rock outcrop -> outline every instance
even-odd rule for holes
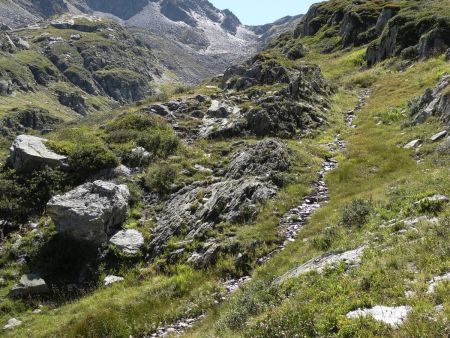
[[[269,183],[253,178],[245,179],[229,180],[208,185],[204,182],[195,183],[182,189],[173,195],[166,204],[153,231],[153,238],[151,246],[154,255],[160,253],[169,238],[185,230],[191,238],[203,236],[207,230],[212,228],[217,224],[223,221],[232,222],[252,220],[256,216],[258,205],[275,195],[277,191],[276,187]]]
[[[14,141],[10,150],[10,157],[9,159],[14,169],[20,172],[29,172],[48,166],[54,168],[63,168],[67,167],[66,163],[67,157],[58,154],[50,150],[45,144],[48,140],[41,138],[28,135],[20,135]]]
[[[335,254],[326,254],[322,256],[318,257],[312,259],[306,263],[288,272],[282,276],[278,278],[275,282],[279,285],[290,278],[298,277],[311,271],[316,271],[319,273],[323,272],[326,268],[340,263],[345,263],[348,267],[360,265],[361,259],[366,247],[362,247],[357,249],[341,253]]]
[[[227,178],[238,179],[246,175],[271,177],[274,172],[282,172],[287,170],[290,165],[289,155],[287,150],[282,141],[275,139],[266,139],[249,146],[242,150],[235,153],[232,158],[227,170],[226,176]]]
[[[410,107],[410,112],[412,123],[417,124],[424,123],[429,117],[433,116],[450,126],[450,75],[444,75],[441,79],[436,87],[432,89],[427,89],[422,97],[411,102]]]
[[[222,81],[221,88],[228,89],[243,90],[256,85],[272,85],[276,83],[289,83],[289,75],[286,69],[280,64],[274,60],[270,60],[261,55],[257,55],[242,65],[233,66],[226,70],[223,76]]]
[[[44,279],[39,276],[35,274],[24,274],[21,278],[19,283],[11,289],[9,293],[9,297],[14,298],[22,298],[31,296],[42,295],[49,293],[50,291]]]
[[[129,193],[127,186],[123,185],[117,185],[109,182],[99,181],[84,184],[65,194],[53,197],[47,204],[47,209],[48,213],[56,224],[58,232],[64,234],[71,236],[77,239],[91,242],[96,244],[103,243],[107,241],[108,236],[115,227],[121,225],[127,217]]]
[[[401,55],[406,58],[416,58],[423,59],[435,55],[443,54],[450,47],[450,24],[445,18],[439,17],[427,17],[420,19],[407,15],[403,15],[399,14],[390,20],[387,25],[380,38],[372,43],[367,50],[366,59],[369,67],[389,57]]]

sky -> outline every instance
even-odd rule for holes
[[[230,9],[241,21],[243,23],[247,25],[259,25],[273,22],[274,21],[285,16],[290,15],[305,14],[311,4],[319,1],[317,0],[208,0],[220,9]]]

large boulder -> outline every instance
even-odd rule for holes
[[[11,289],[9,293],[9,297],[14,298],[20,298],[37,295],[41,295],[49,293],[49,289],[45,281],[39,276],[35,274],[24,274],[21,278],[19,283]]]
[[[45,144],[47,140],[42,138],[28,135],[20,135],[14,141],[10,150],[10,161],[14,169],[20,172],[29,172],[47,166],[54,168],[63,168],[67,166],[66,162],[68,157],[56,153],[49,149]]]
[[[130,194],[127,185],[117,185],[110,182],[100,181],[96,181],[91,183],[86,183],[63,195],[59,195],[52,198],[47,205],[47,211],[55,223],[59,232],[65,234],[69,235],[77,239],[89,241],[93,243],[103,243],[107,241],[108,236],[113,228],[122,224],[127,217],[128,206],[128,202]]]
[[[290,164],[288,151],[282,141],[275,139],[265,139],[247,147],[244,150],[236,152],[233,156],[227,170],[226,177],[236,179],[243,177],[244,175],[263,176],[270,176],[275,172],[280,172],[285,171],[289,168]]]
[[[417,124],[424,123],[429,117],[433,116],[450,126],[450,75],[444,75],[441,79],[436,87],[432,89],[427,89],[422,97],[412,102],[410,107],[411,111],[412,123]]]

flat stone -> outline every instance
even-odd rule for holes
[[[119,276],[109,275],[104,278],[104,285],[107,286],[115,283],[120,282],[124,280],[124,278]]]
[[[422,140],[418,139],[416,139],[411,141],[402,148],[406,149],[409,149],[418,147],[422,142]]]
[[[66,160],[67,162],[67,157],[56,153],[45,146],[47,140],[42,138],[28,135],[20,135],[14,141],[10,149],[10,161],[14,169],[21,172],[29,172],[40,168],[44,166],[55,168],[67,167]]]
[[[356,318],[361,317],[372,316],[375,320],[383,322],[391,326],[397,326],[403,322],[406,318],[409,312],[411,311],[411,307],[407,306],[390,307],[384,306],[376,306],[369,309],[359,309],[352,311],[347,314],[347,318]]]
[[[430,293],[434,293],[435,290],[438,284],[444,281],[449,281],[450,283],[450,272],[448,272],[448,273],[441,276],[438,276],[431,279],[428,284],[429,285],[428,288],[427,292]]]
[[[447,136],[448,132],[449,131],[446,130],[442,131],[434,135],[429,139],[434,142],[438,141],[442,139],[446,136]]]
[[[126,254],[133,255],[137,254],[141,248],[144,244],[144,237],[139,231],[132,229],[129,230],[119,231],[110,239],[110,243]]]
[[[327,267],[343,262],[349,266],[355,266],[360,265],[361,257],[366,247],[361,247],[354,250],[336,254],[327,254],[314,258],[302,265],[298,267],[293,269],[275,280],[275,284],[280,284],[290,278],[298,277],[311,271],[316,271],[321,274]]]
[[[22,321],[19,320],[15,318],[11,318],[4,327],[5,330],[10,330],[14,329],[19,326],[22,325]]]
[[[18,284],[11,289],[8,296],[12,298],[18,298],[49,293],[49,289],[44,279],[39,276],[35,274],[24,274],[21,278]]]

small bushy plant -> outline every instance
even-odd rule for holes
[[[366,224],[373,209],[372,200],[354,199],[349,204],[345,205],[343,210],[342,215],[341,223],[345,226],[350,226],[348,227],[354,226],[361,227]]]
[[[155,165],[149,168],[144,177],[144,186],[148,189],[154,191],[160,195],[165,195],[169,193],[173,184],[175,181],[177,174],[176,168],[174,166],[164,162]]]

